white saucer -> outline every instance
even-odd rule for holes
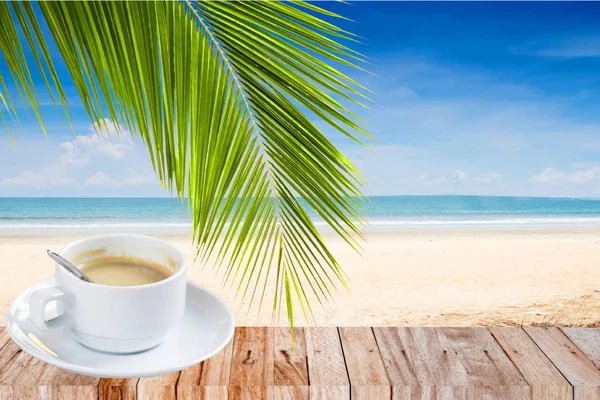
[[[75,340],[69,331],[42,332],[38,330],[28,321],[29,311],[29,297],[33,291],[55,285],[53,277],[25,291],[15,299],[5,314],[6,330],[15,343],[33,357],[70,372],[98,377],[127,378],[136,378],[160,375],[184,369],[211,357],[221,351],[234,335],[234,317],[228,306],[216,295],[188,280],[186,292],[186,307],[182,323],[170,332],[165,341],[154,348],[137,354],[119,355],[100,352],[87,348]],[[47,306],[46,319],[57,316],[56,302],[52,302]]]

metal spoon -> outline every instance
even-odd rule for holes
[[[47,249],[47,253],[49,256],[51,258],[60,265],[62,266],[78,278],[87,282],[94,283],[91,279],[70,262],[61,256]]]

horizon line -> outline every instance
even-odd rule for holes
[[[396,194],[392,195],[365,195],[364,198],[387,197],[480,197],[503,198],[528,198],[561,199],[599,200],[599,197],[560,196],[517,195],[489,195],[467,194]],[[0,196],[0,199],[162,199],[183,200],[187,200],[188,197],[181,198],[165,196],[164,197],[150,196]],[[302,199],[302,197],[298,196],[297,197]]]

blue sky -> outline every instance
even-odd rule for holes
[[[370,111],[361,113],[377,140],[371,144],[372,153],[365,152],[323,128],[357,165],[367,180],[366,192],[372,195],[426,194],[462,194],[600,197],[600,4],[591,2],[575,3],[505,3],[361,2],[349,4],[318,2],[324,7],[349,17],[355,22],[342,22],[343,27],[361,36],[363,43],[355,47],[368,58],[371,75],[351,72],[354,77],[375,92]],[[15,132],[16,147],[11,146],[6,134],[0,134],[0,196],[164,196],[163,192],[151,169],[143,147],[131,138],[114,136],[110,141],[100,141],[92,136],[88,119],[72,87],[67,90],[77,136],[73,136],[63,118],[50,105],[43,107],[50,139],[45,139],[34,121],[25,121]]]

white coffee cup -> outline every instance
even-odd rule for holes
[[[55,287],[47,288],[33,292],[30,299],[29,318],[37,329],[44,331],[70,329],[77,340],[85,346],[98,350],[115,353],[131,353],[146,350],[159,344],[166,336],[182,319],[185,307],[185,297],[187,268],[184,256],[174,247],[153,237],[134,234],[112,234],[91,237],[74,242],[64,248],[60,255],[76,264],[100,257],[120,256],[133,257],[158,263],[172,269],[173,274],[164,280],[149,284],[134,286],[111,286],[83,281],[79,279],[58,264],[55,267]],[[57,300],[57,309],[63,314],[46,322],[45,311],[47,304]]]

